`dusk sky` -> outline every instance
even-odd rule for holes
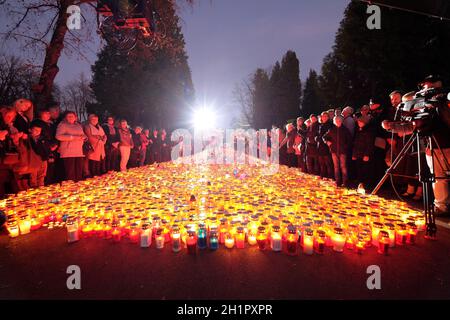
[[[295,51],[300,59],[301,69],[301,79],[304,81],[311,67],[319,71],[324,57],[331,49],[337,29],[349,0],[198,0],[192,9],[184,5],[179,13],[182,19],[182,27],[186,42],[186,48],[188,55],[198,102],[215,103],[220,109],[235,110],[232,93],[235,85],[247,78],[258,67],[268,69],[290,49]],[[63,55],[60,62],[60,72],[55,80],[62,86],[83,72],[90,78],[90,65],[94,63],[100,45],[96,40],[86,52],[87,60]]]

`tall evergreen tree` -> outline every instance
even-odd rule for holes
[[[281,63],[281,88],[282,90],[280,95],[281,99],[280,104],[280,115],[284,118],[280,121],[284,121],[288,119],[292,119],[297,117],[300,111],[301,88],[300,73],[300,64],[295,52],[289,50],[284,56]]]
[[[312,114],[317,114],[322,111],[321,104],[321,94],[318,81],[318,77],[316,71],[311,69],[305,83],[305,87],[303,93],[303,97],[301,113],[304,117],[308,117]]]
[[[274,66],[271,73],[270,78],[270,113],[269,111],[271,122],[271,126],[272,124],[281,125],[282,118],[279,113],[279,108],[282,101],[282,80],[281,82],[282,77],[281,66],[278,60]]]
[[[98,59],[92,68],[93,74],[92,88],[96,98],[97,103],[89,107],[89,112],[95,112],[102,115],[109,114],[125,118],[134,124],[141,124],[147,126],[176,128],[183,125],[182,120],[188,112],[187,106],[193,102],[194,92],[187,55],[184,48],[185,44],[178,17],[175,13],[172,2],[155,2],[160,5],[159,12],[163,17],[167,31],[168,40],[163,42],[159,48],[147,47],[141,43],[128,55],[124,55],[111,44],[106,45],[98,55]]]
[[[414,90],[418,81],[428,74],[438,73],[445,78],[448,85],[450,80],[450,42],[448,38],[450,31],[450,23],[424,16],[382,7],[380,30],[369,30],[366,25],[367,16],[366,11],[367,5],[358,1],[352,1],[346,9],[338,31],[336,35],[335,44],[331,53],[325,57],[320,78],[320,85],[325,99],[325,103],[340,106],[350,104],[358,107],[367,102],[369,98],[386,99],[389,92],[395,89]]]
[[[253,122],[252,124],[255,129],[270,128],[271,126],[270,115],[271,117],[270,102],[270,83],[269,76],[265,70],[261,69],[257,69],[253,77],[252,83],[253,89],[252,99],[253,109]]]

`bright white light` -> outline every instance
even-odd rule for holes
[[[205,107],[201,107],[194,111],[193,124],[194,128],[198,130],[206,130],[216,128],[216,115],[214,111],[209,108]]]

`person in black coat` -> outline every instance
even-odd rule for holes
[[[102,127],[107,137],[105,148],[105,166],[104,171],[108,172],[111,171],[119,171],[119,163],[120,153],[119,148],[120,138],[118,129],[114,126],[115,119],[111,116],[109,116],[106,123],[102,125]]]
[[[47,171],[45,181],[46,186],[47,185],[59,182],[58,181],[56,167],[56,160],[58,157],[57,149],[58,147],[58,142],[55,137],[55,133],[51,119],[51,115],[49,109],[42,109],[39,113],[39,118],[35,119],[31,122],[31,127],[36,126],[41,127],[41,137],[48,143],[50,150],[49,154],[47,156]]]
[[[357,189],[366,189],[368,185],[370,185],[372,181],[371,177],[372,177],[371,171],[375,148],[375,138],[376,134],[375,129],[370,123],[369,117],[365,116],[361,116],[357,118],[357,126],[355,132],[355,137],[353,147],[352,160],[356,162],[357,179],[359,184]]]
[[[320,171],[320,178],[333,178],[333,165],[330,151],[328,147],[323,140],[323,137],[333,126],[332,122],[329,119],[329,115],[327,112],[323,112],[320,116],[320,122],[319,126],[318,135],[316,139],[317,141],[318,156],[318,160]]]
[[[306,155],[307,167],[308,173],[318,175],[319,173],[318,153],[317,144],[317,139],[319,132],[319,126],[318,119],[316,115],[312,114],[309,119],[311,123],[306,132]]]
[[[348,186],[348,174],[346,161],[348,148],[352,142],[352,138],[350,133],[347,128],[343,127],[343,116],[335,116],[334,121],[334,125],[323,137],[324,142],[329,146],[333,161],[336,184],[338,186]]]
[[[150,164],[156,163],[160,163],[161,161],[161,149],[162,143],[161,138],[157,129],[153,129],[153,133],[150,137]]]
[[[299,137],[300,143],[299,148],[299,152],[297,152],[297,158],[298,166],[301,170],[303,172],[307,172],[306,161],[305,153],[306,147],[306,129],[305,121],[303,117],[298,117],[297,120],[297,134]]]
[[[16,110],[17,114],[17,115],[14,121],[14,127],[20,132],[27,134],[29,133],[30,124],[33,119],[33,105],[31,101],[26,99],[19,99],[14,102],[14,109]]]

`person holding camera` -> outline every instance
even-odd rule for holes
[[[434,115],[429,119],[420,119],[412,121],[402,122],[382,121],[382,127],[386,130],[407,135],[412,133],[418,128],[421,130],[428,130],[433,134],[432,145],[426,147],[426,160],[431,172],[435,175],[436,180],[433,184],[435,213],[439,215],[448,215],[450,210],[450,189],[449,180],[450,176],[448,159],[450,159],[450,103],[447,96],[444,93],[441,77],[431,75],[427,77],[419,84],[422,90],[416,93],[416,97],[427,97],[428,101],[433,101]]]

